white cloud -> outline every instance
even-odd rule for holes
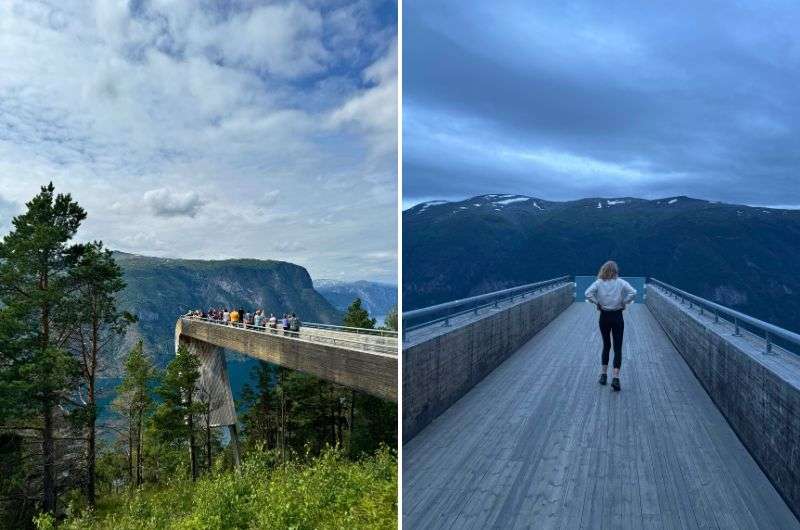
[[[241,15],[207,33],[212,39],[207,45],[220,46],[224,58],[236,63],[260,70],[287,77],[294,77],[321,72],[330,55],[322,43],[322,16],[318,11],[313,11],[297,2],[290,2],[283,5],[269,5],[258,8],[249,13]]]
[[[383,56],[366,68],[362,75],[364,81],[370,85],[353,96],[332,112],[329,118],[329,123],[332,127],[355,126],[372,134],[378,134],[383,136],[383,142],[379,148],[393,152],[396,148],[395,125],[397,118],[397,45],[396,40]]]
[[[130,1],[97,1],[93,10],[77,0],[57,3],[10,1],[0,9],[0,186],[6,199],[21,205],[52,179],[59,191],[70,191],[89,213],[80,237],[102,239],[127,251],[197,258],[247,257],[294,260],[318,276],[348,270],[354,280],[364,276],[367,252],[396,247],[396,117],[395,30],[382,24],[368,3],[357,0],[330,10],[295,1],[234,3],[223,13],[178,0],[154,0],[131,7]],[[295,246],[276,248],[271,239],[288,232]],[[395,278],[394,263],[371,279]],[[226,230],[234,218],[236,230]]]
[[[185,216],[194,217],[204,203],[196,192],[182,192],[169,190],[164,188],[146,191],[143,197],[144,202],[156,216],[169,217]]]
[[[270,206],[274,205],[277,201],[280,191],[281,190],[275,189],[267,191],[263,194],[261,204],[265,206]]]

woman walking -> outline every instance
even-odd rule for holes
[[[622,313],[626,306],[634,300],[637,292],[628,282],[620,278],[617,263],[613,261],[607,261],[600,269],[597,280],[593,282],[585,292],[586,299],[595,304],[600,313],[599,326],[603,344],[601,361],[602,367],[599,383],[604,386],[607,382],[607,376],[609,357],[613,337],[614,358],[613,363],[613,377],[611,386],[614,391],[620,391],[619,375],[621,364],[624,327],[624,321]]]

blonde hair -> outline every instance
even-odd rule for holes
[[[619,274],[618,266],[616,262],[611,259],[603,264],[598,273],[598,279],[609,280],[617,278]]]

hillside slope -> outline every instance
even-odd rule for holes
[[[139,320],[128,333],[127,343],[143,338],[147,348],[162,366],[174,355],[174,328],[177,317],[192,309],[226,306],[250,309],[260,308],[276,314],[293,311],[303,320],[339,324],[343,315],[314,289],[312,281],[306,269],[294,264],[280,261],[238,260],[206,261],[147,257],[117,252],[114,257],[123,270],[127,287],[120,298],[121,306],[137,315]]]
[[[797,331],[800,325],[800,211],[760,208],[711,202],[684,197],[647,200],[632,198],[593,198],[564,202],[552,202],[519,195],[485,195],[458,202],[437,201],[420,204],[403,212],[404,310],[566,274],[594,274],[605,259],[617,259],[624,275],[651,276],[749,314]]]

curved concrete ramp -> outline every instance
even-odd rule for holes
[[[597,385],[600,340],[593,306],[576,302],[410,441],[403,448],[403,517],[408,528],[691,528],[784,529],[800,528],[797,520],[725,420],[645,305],[634,305],[627,312],[621,393]]]

